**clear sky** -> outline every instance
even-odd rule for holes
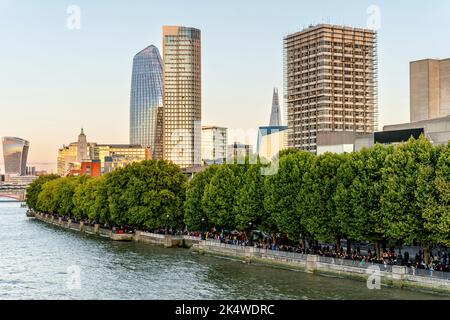
[[[63,144],[75,141],[82,125],[90,141],[102,143],[128,143],[129,117],[129,101],[132,61],[133,55],[152,43],[161,49],[162,25],[182,25],[200,28],[202,32],[202,48],[203,124],[213,124],[230,128],[249,130],[268,124],[273,87],[277,86],[282,94],[283,80],[283,61],[282,38],[309,25],[322,22],[366,28],[368,18],[367,7],[377,5],[382,13],[378,32],[380,125],[409,121],[409,61],[431,57],[436,58],[450,57],[450,0],[422,1],[400,0],[379,1],[349,0],[343,1],[257,0],[178,0],[164,1],[156,0],[138,1],[74,0],[68,1],[0,0],[0,136],[11,135],[27,139],[31,142],[30,162],[56,162],[57,149]],[[66,8],[76,4],[81,10],[80,29],[70,30],[66,25],[69,15]]]

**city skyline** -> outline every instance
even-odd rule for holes
[[[168,16],[163,2],[151,5],[158,17],[150,22],[142,20],[147,4],[138,3],[132,9],[119,4],[108,4],[108,14],[104,13],[102,5],[79,1],[82,21],[80,30],[68,30],[65,26],[67,4],[56,5],[52,4],[32,5],[28,2],[17,4],[10,1],[0,1],[0,13],[5,49],[0,55],[3,70],[0,83],[5,93],[0,96],[3,115],[11,119],[21,114],[21,125],[8,120],[0,130],[1,136],[19,136],[31,142],[29,162],[55,162],[57,148],[82,126],[88,129],[96,139],[124,143],[128,142],[129,82],[133,54],[151,43],[161,49],[161,27],[166,24],[187,25],[202,29],[203,85],[202,124],[254,130],[267,122],[267,109],[270,105],[273,87],[282,88],[282,38],[290,33],[299,31],[310,24],[325,22],[365,27],[369,15],[366,10],[373,4],[369,1],[333,3],[323,12],[323,6],[287,1],[285,6],[273,7],[272,3],[264,2],[252,12],[252,2],[242,4],[243,10],[237,13],[229,3],[217,10],[217,4],[212,5],[196,2],[192,7],[182,4],[179,11]],[[448,19],[436,19],[444,16],[450,7],[448,3],[436,1],[433,6],[422,8],[418,4],[378,2],[381,15],[379,34],[379,97],[380,125],[409,122],[409,62],[427,58],[448,58],[450,51],[441,40],[450,29]],[[262,24],[269,12],[277,18],[273,26],[268,27]],[[134,23],[113,25],[112,20],[123,16]],[[223,17],[236,15],[234,26],[225,26]],[[48,42],[47,33],[56,37],[58,45]],[[304,10],[282,10],[286,5]],[[17,63],[8,63],[22,60],[23,68],[17,68]],[[281,106],[285,108],[282,97],[284,92],[280,90]],[[402,46],[398,45],[399,39],[404,40]],[[256,135],[250,143],[255,145]],[[259,32],[263,26],[267,32]],[[439,27],[440,33],[432,32]]]

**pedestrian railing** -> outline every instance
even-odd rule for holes
[[[284,259],[302,263],[306,262],[308,254],[272,249],[267,249],[248,246],[223,243],[216,239],[204,240],[206,246],[222,248],[236,252],[237,255],[242,255],[246,252],[258,258],[280,259]],[[375,266],[381,271],[392,273],[393,269],[393,265],[384,263],[368,262],[364,260],[355,260],[322,256],[317,256],[317,262],[321,263],[366,269]],[[450,273],[446,272],[406,267],[406,273],[410,275],[426,277],[443,280],[450,280]]]
[[[427,269],[416,268],[412,267],[408,267],[407,270],[407,274],[417,276],[433,278],[445,280],[450,280],[450,272],[446,272]]]
[[[183,238],[187,240],[201,241],[200,240],[202,239],[198,236],[194,236],[182,235]]]

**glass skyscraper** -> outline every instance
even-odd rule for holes
[[[27,159],[29,147],[29,142],[25,140],[19,138],[13,137],[3,137],[2,141],[3,143],[3,150],[5,170],[5,174],[22,175],[26,175],[26,169]]]
[[[163,81],[162,60],[158,50],[155,46],[150,45],[135,55],[133,63],[130,103],[130,144],[151,148],[153,159],[162,159],[163,119]]]
[[[164,159],[169,160],[183,168],[201,165],[201,33],[199,29],[177,26],[164,26],[163,31],[164,91]]]

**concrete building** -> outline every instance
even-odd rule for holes
[[[284,38],[284,88],[288,126],[290,130],[288,140],[289,146],[309,151],[316,154],[320,145],[320,134],[332,132],[337,145],[344,145],[349,133],[356,135],[375,132],[377,125],[377,33],[372,30],[320,24],[289,35]]]
[[[227,152],[227,128],[214,126],[202,126],[202,139],[201,143],[202,157],[202,162],[207,165],[214,164],[222,164],[226,162]]]
[[[23,139],[15,137],[3,137],[2,141],[4,161],[5,172],[5,176],[12,175],[17,175],[22,176],[26,175],[27,160],[29,148],[29,142]]]
[[[169,160],[183,168],[201,165],[201,33],[199,29],[179,26],[163,26],[163,134],[164,138],[163,145],[163,151],[164,159]]]
[[[450,58],[442,60],[428,59],[410,62],[410,121],[414,122],[436,118],[450,115]]]
[[[434,145],[446,145],[450,139],[450,114],[449,116],[414,122],[401,124],[387,125],[383,127],[383,131],[359,137],[355,141],[354,151],[358,151],[365,147],[372,147],[375,143],[390,144],[395,144],[407,141],[408,139],[412,137],[417,139],[422,134]]]

